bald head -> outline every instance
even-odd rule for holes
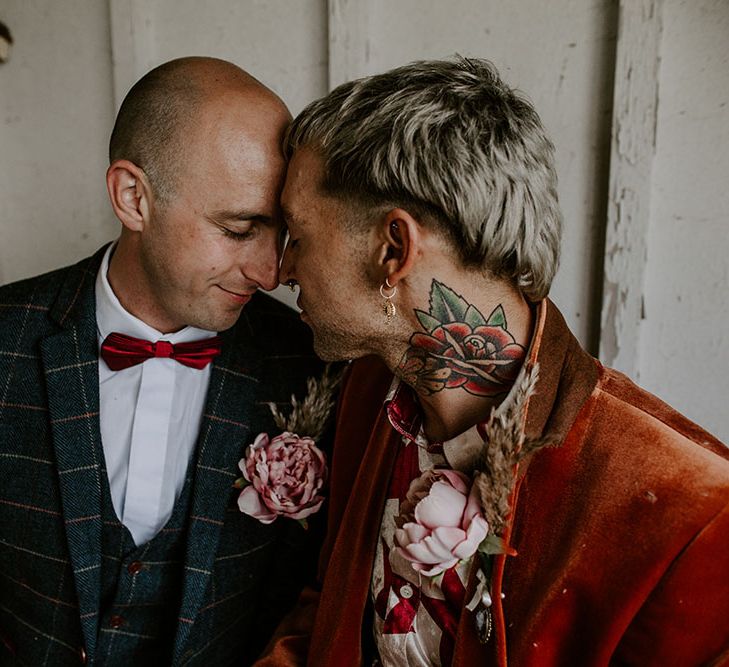
[[[206,57],[188,57],[169,61],[150,71],[131,88],[121,105],[110,140],[109,153],[110,162],[125,158],[144,170],[160,203],[167,203],[175,193],[176,181],[186,160],[194,159],[191,148],[201,116],[213,114],[220,105],[237,105],[242,113],[250,118],[251,129],[258,129],[267,118],[275,132],[290,119],[289,113],[282,101],[269,89],[243,70],[227,61]]]

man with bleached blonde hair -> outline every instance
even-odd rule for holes
[[[694,665],[726,658],[729,645],[729,460],[724,445],[618,372],[605,368],[581,348],[547,294],[557,268],[560,230],[553,148],[532,105],[503,82],[494,67],[481,59],[418,62],[341,86],[305,109],[294,121],[286,145],[291,158],[282,200],[290,237],[280,272],[281,281],[300,285],[301,318],[313,329],[315,350],[326,359],[354,358],[340,401],[332,469],[328,535],[320,562],[321,590],[303,593],[300,612],[281,627],[262,664],[382,665]]]

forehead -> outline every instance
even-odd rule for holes
[[[311,148],[303,148],[295,151],[289,163],[285,184],[281,198],[283,213],[291,231],[297,235],[304,233],[326,236],[330,245],[344,232],[344,222],[349,214],[347,204],[340,199],[327,193],[322,187],[324,180],[324,160]],[[349,235],[343,234],[345,239]]]
[[[285,126],[273,119],[266,122],[259,119],[255,121],[244,113],[244,109],[217,106],[212,108],[208,114],[204,114],[198,126],[191,134],[191,145],[207,167],[256,174],[282,172],[285,168],[285,161],[281,146],[282,138]],[[218,113],[213,112],[217,107]]]
[[[303,148],[295,151],[289,163],[281,199],[284,210],[294,224],[314,216],[306,215],[307,211],[312,214],[319,213],[321,208],[326,206],[327,202],[321,191],[320,185],[323,179],[324,171],[323,159],[314,151],[308,148]]]
[[[281,129],[272,124],[264,131],[258,131],[243,119],[232,113],[218,116],[218,122],[202,123],[190,134],[180,170],[179,182],[200,207],[204,209],[238,207],[259,209],[262,214],[273,215],[283,185],[286,163],[280,147]]]

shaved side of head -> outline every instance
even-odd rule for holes
[[[129,160],[144,170],[159,202],[166,205],[174,195],[177,175],[183,162],[190,157],[185,154],[186,141],[193,129],[201,108],[225,90],[250,90],[252,100],[259,96],[278,100],[275,94],[253,77],[232,63],[220,59],[205,57],[186,57],[167,62],[150,71],[130,89],[121,106],[110,138],[109,153],[110,162],[121,159]]]

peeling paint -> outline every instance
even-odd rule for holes
[[[608,216],[606,231],[600,356],[604,363],[615,367],[637,380],[639,375],[638,357],[640,328],[645,312],[643,288],[647,251],[647,237],[650,205],[651,168],[656,145],[657,83],[661,29],[659,0],[621,0],[616,63]]]

